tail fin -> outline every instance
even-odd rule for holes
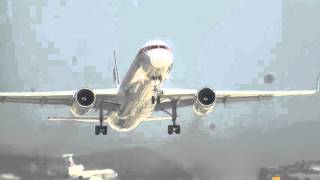
[[[66,161],[68,167],[72,167],[76,165],[75,164],[73,158],[74,154],[63,154],[62,156]]]
[[[120,81],[118,72],[118,68],[117,64],[116,53],[114,49],[113,53],[114,57],[114,63],[113,74],[113,78],[114,82],[118,83],[117,84],[117,87],[121,86],[120,85]]]

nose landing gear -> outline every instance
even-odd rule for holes
[[[154,81],[158,81],[162,82],[162,76],[160,75],[152,75],[152,80]]]
[[[161,96],[160,85],[162,81],[162,76],[160,75],[154,75],[152,76],[152,80],[154,83],[154,90],[153,88],[154,94],[151,99],[152,104],[156,104],[154,103],[160,104],[161,99],[160,94]]]

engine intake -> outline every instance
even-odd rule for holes
[[[212,111],[216,101],[216,96],[215,92],[211,89],[206,87],[199,90],[196,95],[196,99],[194,104],[193,107],[194,112],[199,115],[204,115],[209,113]]]
[[[96,97],[93,91],[89,89],[82,89],[75,93],[75,95],[74,99],[75,99],[71,108],[71,112],[76,115],[79,116],[79,115],[83,115],[87,113],[94,107],[96,99]]]

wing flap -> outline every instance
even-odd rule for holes
[[[166,98],[173,98],[186,99],[193,98],[196,94],[198,90],[194,89],[179,89],[169,88],[165,88],[161,90],[163,90],[163,92],[161,97]]]

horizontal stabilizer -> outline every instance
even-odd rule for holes
[[[73,154],[63,154],[62,157],[65,158],[73,157],[75,155]]]
[[[117,60],[115,50],[113,51],[114,59],[114,63],[113,74],[113,78],[114,82],[116,82],[118,88],[120,85],[120,80],[118,70]]]
[[[146,122],[147,121],[159,121],[166,120],[170,120],[173,118],[170,116],[151,116],[153,117],[148,117],[142,120],[142,121]]]
[[[88,123],[99,123],[99,117],[94,116],[78,117],[59,117],[55,116],[57,117],[48,117],[48,120],[51,121],[67,122],[71,122]],[[159,121],[166,120],[170,120],[173,118],[170,116],[153,116],[145,118],[141,121],[147,122],[145,121]],[[107,120],[103,121],[106,122],[106,121]]]
[[[50,121],[70,122],[74,122],[91,123],[95,123],[99,122],[99,117],[97,117],[91,116],[93,117],[88,116],[86,117],[48,117],[49,122]]]

